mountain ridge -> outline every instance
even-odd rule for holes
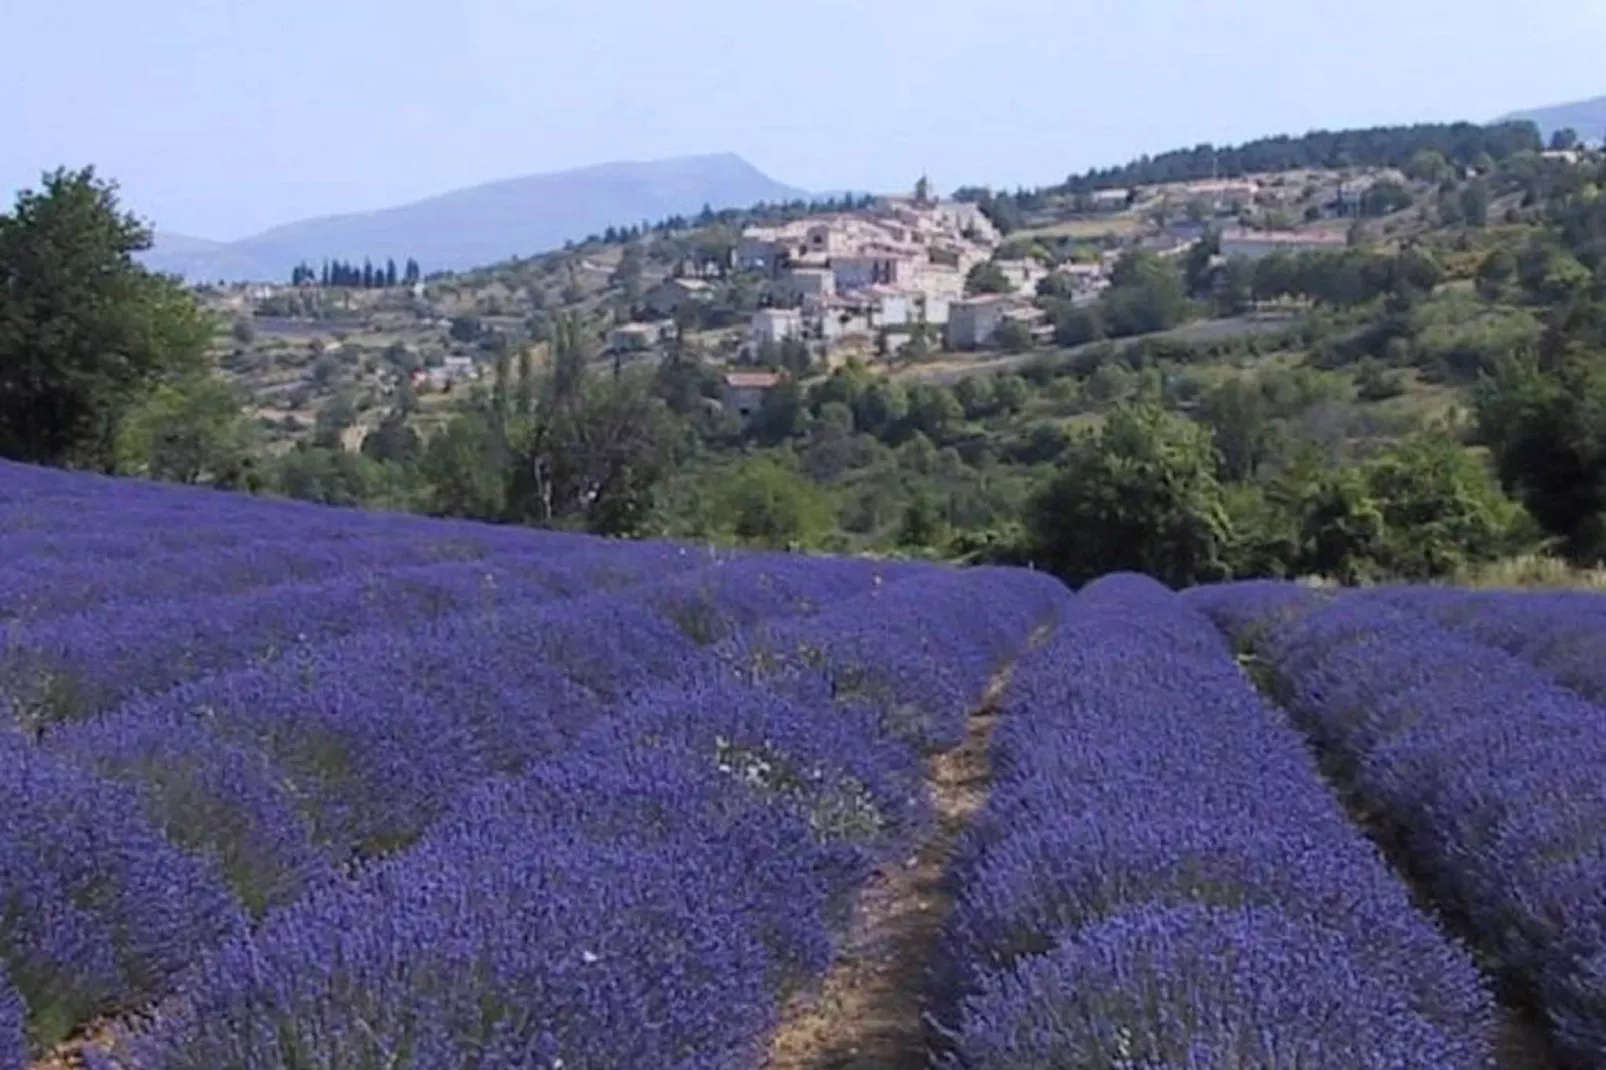
[[[1606,95],[1586,99],[1536,107],[1514,112],[1502,117],[1503,120],[1531,120],[1539,127],[1541,135],[1547,142],[1555,131],[1570,127],[1585,141],[1599,142],[1606,133]]]
[[[336,259],[353,261],[415,258],[426,271],[459,270],[548,251],[611,226],[698,212],[705,203],[717,209],[810,198],[811,193],[775,180],[733,152],[638,160],[611,161],[558,171],[494,180],[375,211],[336,214],[289,222],[232,242],[216,242],[187,235],[157,233],[154,247],[140,257],[148,267],[196,281],[283,281],[298,263]]]

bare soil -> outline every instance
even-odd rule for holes
[[[930,1064],[931,1038],[927,1015],[939,997],[936,984],[937,946],[941,929],[954,904],[945,876],[957,838],[984,802],[990,777],[989,740],[998,719],[998,702],[1009,677],[1007,671],[996,678],[981,707],[970,716],[964,743],[927,761],[927,782],[936,817],[931,833],[905,861],[884,866],[863,892],[840,958],[817,992],[794,1000],[772,1040],[767,1070],[922,1070]]]

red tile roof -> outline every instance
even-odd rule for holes
[[[769,389],[779,384],[781,377],[777,372],[733,372],[725,374],[725,385],[735,389]]]

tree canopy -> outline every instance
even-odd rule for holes
[[[41,189],[20,192],[12,212],[0,216],[0,456],[31,462],[115,470],[120,426],[160,383],[201,374],[212,327],[177,281],[148,272],[132,258],[151,244],[151,232],[140,220],[120,210],[116,187],[87,168],[78,171],[58,170],[44,176]]]

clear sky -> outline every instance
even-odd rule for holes
[[[940,190],[963,184],[1036,185],[1148,151],[1306,129],[1447,118],[1489,119],[1511,110],[1606,94],[1606,2],[1598,0],[1087,0],[379,0],[279,4],[252,0],[8,0],[0,17],[5,59],[0,68],[0,194],[9,200],[51,166],[92,164],[121,183],[127,204],[169,231],[227,240],[301,217],[381,207],[488,180],[611,160],[733,150],[781,181],[814,189],[906,189],[924,168]]]

